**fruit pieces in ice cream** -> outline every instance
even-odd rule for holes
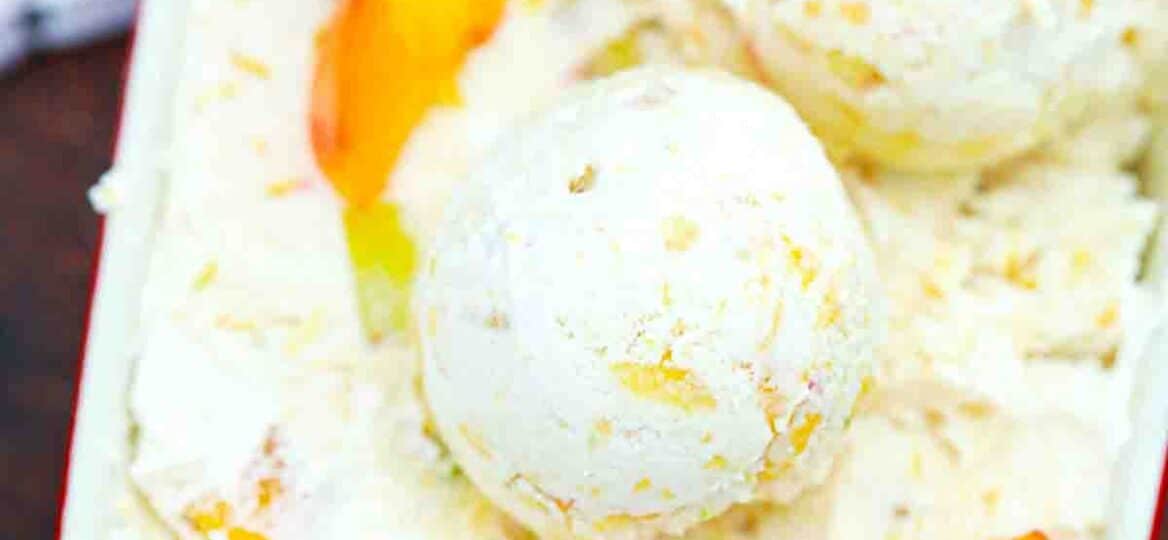
[[[464,470],[488,497],[539,533],[635,538],[663,532],[677,533],[739,502],[759,499],[786,500],[825,477],[867,371],[882,322],[873,266],[862,232],[822,148],[791,108],[763,88],[716,74],[640,68],[579,88],[504,141],[454,196],[418,284],[417,317],[422,340],[424,388],[437,425]]]
[[[395,205],[380,200],[401,151],[412,132],[433,106],[457,104],[460,100],[456,79],[468,54],[490,37],[502,17],[503,1],[446,0],[422,2],[403,0],[347,0],[340,2],[330,23],[318,34],[316,67],[313,79],[310,114],[310,139],[319,167],[346,205],[344,224],[357,288],[358,304],[366,337],[374,342],[406,327],[409,283],[415,269],[416,252]]]
[[[1136,0],[1101,2],[1078,0],[993,0],[988,2],[911,0],[903,2],[879,2],[863,0],[727,0],[752,38],[754,51],[773,85],[785,94],[831,149],[844,157],[853,157],[905,171],[950,171],[975,169],[1018,153],[1061,132],[1084,116],[1093,98],[1133,94],[1143,78],[1137,51],[1130,43],[1138,29],[1133,29]]]

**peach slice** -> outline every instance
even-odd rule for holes
[[[347,206],[344,221],[357,284],[360,314],[366,335],[374,341],[405,327],[409,283],[417,260],[414,245],[404,230],[396,207],[380,200],[404,144],[432,106],[458,104],[457,76],[469,52],[490,37],[502,16],[504,0],[345,0],[317,39],[318,57],[311,94],[310,135],[316,162]]]

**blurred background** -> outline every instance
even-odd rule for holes
[[[52,539],[55,533],[93,260],[99,236],[99,219],[86,201],[86,190],[110,165],[129,39],[123,33],[134,11],[134,0],[0,0],[0,182],[5,196],[0,197],[0,221],[4,240],[0,258],[0,369],[5,387],[0,407],[0,539]]]

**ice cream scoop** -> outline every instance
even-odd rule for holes
[[[991,0],[986,2],[917,0],[886,2],[859,0],[728,0],[751,36],[753,49],[773,85],[785,94],[833,151],[897,169],[913,171],[969,170],[990,164],[1023,151],[1068,128],[1092,109],[1099,109],[1098,97],[1132,94],[1143,76],[1134,42],[1140,35],[1134,26],[1137,0],[1098,2],[1086,0]]]
[[[882,322],[873,266],[862,232],[824,150],[787,104],[759,86],[714,73],[639,68],[581,87],[507,136],[454,194],[420,275],[415,310],[422,345],[424,390],[436,424],[464,472],[493,501],[541,535],[634,538],[681,531],[740,502],[761,499],[786,500],[825,476],[866,373]]]

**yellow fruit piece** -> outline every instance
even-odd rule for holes
[[[573,178],[569,183],[569,192],[573,194],[579,194],[584,193],[590,190],[594,187],[596,174],[594,167],[591,165],[587,165],[581,174]]]
[[[993,512],[996,508],[1001,497],[999,491],[995,489],[991,489],[982,493],[981,499],[987,510]]]
[[[857,57],[846,54],[838,50],[832,50],[827,53],[828,67],[835,75],[851,88],[859,90],[868,90],[884,83],[885,79],[881,72],[872,65]]]
[[[552,497],[552,500],[558,510],[562,513],[567,513],[574,507],[575,503],[575,499],[564,499]]]
[[[284,489],[280,480],[276,478],[266,478],[258,481],[257,486],[257,501],[259,508],[263,509],[268,507],[279,497],[284,493]]]
[[[802,423],[797,427],[793,429],[790,435],[790,441],[795,453],[800,454],[805,450],[810,438],[822,420],[821,414],[812,413],[805,416]]]
[[[232,527],[227,534],[227,540],[267,540],[267,537],[261,534],[238,527]]]
[[[870,375],[865,375],[861,380],[860,389],[857,397],[857,401],[868,398],[872,393],[876,385],[876,378]]]
[[[344,224],[349,246],[349,255],[354,268],[359,310],[366,336],[374,342],[395,331],[403,331],[408,322],[409,284],[417,264],[416,247],[403,228],[397,207],[389,203],[378,203],[366,206],[349,208],[344,215]]]
[[[835,99],[831,102],[835,109],[839,114],[842,121],[842,130],[845,132],[854,132],[869,121],[864,117],[864,113],[850,105],[840,99]]]
[[[256,58],[234,51],[231,55],[231,61],[234,67],[241,71],[259,79],[268,80],[271,76],[271,72],[269,66],[260,60]]]
[[[1086,271],[1091,265],[1093,261],[1093,256],[1089,251],[1082,249],[1077,249],[1072,253],[1071,262],[1071,267],[1076,273],[1080,274]]]
[[[312,94],[311,137],[317,160],[331,182],[350,205],[361,206],[373,203],[381,193],[401,150],[412,131],[432,106],[457,100],[457,77],[468,53],[491,36],[502,15],[505,0],[345,0],[318,39],[318,60]]]
[[[199,112],[203,110],[209,105],[216,102],[231,100],[238,95],[238,85],[234,82],[223,82],[200,93],[195,99],[195,110]]]
[[[674,215],[664,220],[662,226],[662,230],[664,238],[664,245],[668,251],[681,252],[688,250],[698,238],[700,231],[697,224],[684,216]]]
[[[1104,329],[1112,327],[1118,320],[1119,316],[1118,306],[1112,304],[1103,310],[1101,313],[1097,315],[1096,320],[1097,326]]]
[[[867,5],[862,2],[844,2],[840,6],[840,14],[843,18],[854,25],[863,25],[871,17],[871,12]]]
[[[1025,289],[1032,290],[1037,289],[1037,283],[1032,272],[1033,256],[1023,258],[1019,253],[1011,252],[1007,257],[1004,263],[1003,274],[1006,279],[1015,285]]]
[[[1140,33],[1135,27],[1128,27],[1121,33],[1121,42],[1128,47],[1136,47],[1140,41]]]
[[[764,462],[764,466],[756,475],[757,480],[761,482],[768,482],[776,480],[789,474],[794,467],[794,462],[789,459],[785,459],[781,462],[776,464],[768,459]]]
[[[709,459],[704,466],[705,469],[710,470],[723,470],[727,467],[728,463],[725,457],[719,454],[716,454]]]
[[[979,159],[989,154],[998,148],[1000,142],[998,137],[991,136],[969,139],[956,144],[956,151],[959,156],[972,159]]]
[[[268,197],[275,198],[284,197],[294,192],[304,184],[300,180],[294,179],[287,179],[273,182],[265,186],[265,193]]]
[[[642,515],[633,515],[625,513],[621,513],[608,516],[594,523],[593,527],[596,532],[601,533],[612,532],[633,527],[639,523],[646,522],[657,518],[659,515],[655,513]]]
[[[857,25],[862,25],[868,22],[870,15],[870,8],[866,3],[860,2],[844,2],[839,7],[840,13],[843,18],[852,24]]]
[[[922,278],[921,283],[922,289],[926,296],[933,299],[942,299],[945,295],[944,291],[936,282],[929,278]]]
[[[196,291],[200,291],[204,289],[214,282],[218,274],[219,267],[216,261],[208,261],[202,268],[193,281],[193,289]]]
[[[1049,540],[1049,537],[1044,533],[1038,530],[1033,530],[1033,531],[1017,537],[1013,540]]]
[[[920,135],[912,131],[905,131],[888,133],[879,131],[869,124],[862,127],[858,136],[867,141],[867,151],[875,153],[885,159],[895,162],[905,159],[921,148],[922,143]]]
[[[810,255],[802,247],[795,244],[789,237],[783,236],[783,241],[788,250],[788,256],[793,269],[801,275],[801,286],[806,291],[817,276],[816,266]]]
[[[184,515],[185,519],[197,532],[204,533],[220,529],[225,526],[230,516],[231,510],[229,505],[224,501],[220,500],[216,500],[205,506],[189,508]]]
[[[658,365],[649,365],[624,362],[611,365],[611,370],[617,377],[621,385],[638,397],[682,409],[688,412],[713,409],[716,405],[715,398],[690,370],[681,368]]]
[[[979,419],[983,419],[989,416],[993,411],[993,406],[984,402],[971,401],[969,402],[964,402],[958,405],[958,411],[962,414],[970,418]]]
[[[840,320],[842,316],[842,311],[834,289],[829,289],[824,297],[823,302],[817,315],[816,328],[823,329],[836,325]]]
[[[1100,362],[1102,367],[1109,370],[1113,368],[1117,360],[1118,352],[1117,348],[1113,347],[1102,354],[1100,358]]]
[[[587,78],[599,78],[608,76],[618,72],[638,66],[644,61],[639,44],[642,34],[653,26],[647,23],[633,26],[620,36],[608,42],[588,63],[583,75]]]

